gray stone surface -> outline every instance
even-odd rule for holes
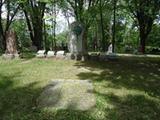
[[[43,109],[53,110],[54,109],[68,109],[77,110],[81,110],[83,111],[88,110],[95,106],[96,102],[95,97],[93,91],[93,86],[91,82],[86,80],[55,80],[49,84],[44,90],[38,99],[38,107],[42,108]]]
[[[10,60],[15,59],[19,59],[19,54],[3,54],[2,57],[4,59]]]
[[[86,54],[87,54],[86,44],[85,33],[85,26],[81,23],[76,21],[72,23],[71,23],[70,27],[68,47],[69,51],[73,56],[74,54],[75,60],[80,60],[84,59],[81,57],[85,55]]]
[[[39,50],[36,55],[37,58],[42,58],[46,57],[45,52],[45,50]]]
[[[53,51],[48,51],[47,54],[46,58],[47,56],[47,58],[51,58],[55,57],[55,52]]]
[[[56,56],[57,59],[65,59],[65,51],[57,51]]]

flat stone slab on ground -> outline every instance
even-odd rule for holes
[[[38,107],[51,110],[54,109],[68,109],[77,110],[81,110],[83,111],[88,110],[95,106],[96,102],[95,95],[94,97],[93,90],[93,86],[91,82],[87,80],[55,80],[49,84],[44,90],[38,99]]]

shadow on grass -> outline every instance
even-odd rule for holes
[[[105,114],[105,118],[103,119],[110,120],[160,120],[160,63],[158,59],[147,59],[147,60],[143,58],[134,59],[130,58],[121,58],[117,61],[113,61],[103,62],[97,63],[99,62],[84,62],[76,63],[77,68],[84,67],[90,70],[90,72],[85,72],[85,71],[78,74],[79,79],[88,80],[88,79],[92,80],[99,89],[95,93],[99,102],[104,103],[99,106]],[[131,90],[136,91],[137,94],[133,94],[127,93],[128,94],[122,96],[118,96],[115,92],[117,90],[121,88],[125,88],[127,90]],[[109,104],[113,106],[112,108],[107,108],[103,107],[105,103]],[[101,87],[105,89],[101,90],[107,92],[105,93],[98,91],[102,88]],[[149,96],[142,94],[137,93],[140,92],[147,93]],[[111,94],[109,90],[107,89],[112,89]],[[98,73],[94,71],[99,71]]]
[[[26,60],[35,58],[36,57],[36,53],[34,52],[29,51],[26,51],[22,52],[20,56],[21,58]]]
[[[51,112],[43,110],[37,107],[37,99],[42,91],[44,89],[35,87],[38,83],[36,82],[21,86],[16,86],[16,77],[20,76],[21,73],[12,73],[14,74],[6,75],[0,74],[0,120],[95,120],[94,118],[90,116],[88,112],[79,111],[69,110],[54,110]],[[67,106],[70,107],[72,106]]]
[[[79,78],[84,80],[88,79],[92,80],[96,82],[106,81],[111,82],[111,86],[114,88],[115,87],[124,87],[128,89],[133,89],[143,91],[147,93],[151,96],[160,98],[160,64],[159,60],[155,59],[147,59],[147,60],[140,58],[136,59],[122,58],[117,61],[112,62],[112,61],[97,63],[99,62],[87,62],[77,63],[76,66],[79,67],[86,67],[92,71],[90,72],[82,72],[78,74],[78,76]],[[100,73],[96,73],[92,72],[96,69],[100,70]]]
[[[106,113],[105,119],[110,120],[159,120],[160,118],[160,105],[158,101],[155,101],[146,97],[142,95],[128,95],[124,97],[120,97],[115,95],[112,93],[105,94],[101,94],[98,92],[96,92],[97,95],[103,99],[104,99],[109,103],[113,105],[113,108],[107,108],[103,111]]]
[[[8,75],[0,74],[0,120],[100,120],[101,116],[97,118],[88,111],[61,110],[55,110],[51,112],[42,110],[37,108],[37,99],[41,92],[42,92],[43,88],[34,87],[39,83],[35,82],[21,86],[16,86],[16,78],[22,74],[20,73],[13,73]],[[108,81],[112,84],[108,85],[110,86],[104,85],[105,88],[111,87],[116,89],[120,87],[124,87],[128,89],[133,89],[137,90],[144,91],[150,95],[159,99],[160,94],[159,67],[160,69],[159,61],[150,60],[144,61],[146,60],[138,60],[120,59],[119,61],[100,63],[95,62],[91,62],[77,63],[76,66],[79,67],[86,67],[93,71],[97,69],[101,71],[100,73],[88,72],[83,72],[78,75],[80,79],[90,79],[96,81],[94,82]],[[124,97],[119,97],[112,93],[103,94],[96,90],[95,93],[100,99],[104,100],[108,103],[112,104],[114,106],[111,108],[104,108],[102,104],[101,106],[103,110],[105,114],[103,119],[106,120],[160,120],[160,106],[158,102],[142,95],[128,95]],[[72,103],[69,107],[75,107]],[[99,111],[101,108],[98,108]]]

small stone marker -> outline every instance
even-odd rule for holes
[[[65,52],[63,51],[57,51],[56,56],[56,58],[60,59],[64,59],[65,58],[64,54],[65,56]]]
[[[56,55],[64,55],[65,52],[63,51],[57,51]]]
[[[55,52],[53,51],[48,51],[47,53],[47,57],[50,58],[55,57]]]
[[[38,99],[38,107],[44,109],[50,110],[57,109],[66,109],[77,110],[81,110],[83,111],[88,110],[95,106],[96,102],[95,97],[93,93],[93,86],[91,82],[87,80],[54,80],[53,82],[46,87]]]
[[[108,48],[108,49],[107,53],[110,54],[114,53],[112,52],[113,50],[113,45],[111,43]]]
[[[45,54],[45,50],[39,50],[37,53],[36,57],[40,58],[44,58],[46,55]]]
[[[111,43],[108,48],[107,54],[106,54],[108,59],[111,60],[116,60],[117,59],[117,55],[114,53],[113,52],[113,45]]]

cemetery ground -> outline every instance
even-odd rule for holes
[[[12,60],[12,61],[0,59],[0,120],[160,120],[160,58],[144,58],[126,57],[122,57],[115,61],[97,62],[80,62],[65,60],[39,59],[35,59]],[[92,91],[96,98],[96,105],[92,108],[86,111],[76,110],[72,110],[69,105],[67,109],[54,109],[51,111],[41,109],[37,107],[37,99],[43,91],[49,82],[56,79],[71,80],[69,79],[78,80],[91,80],[94,87]]]

